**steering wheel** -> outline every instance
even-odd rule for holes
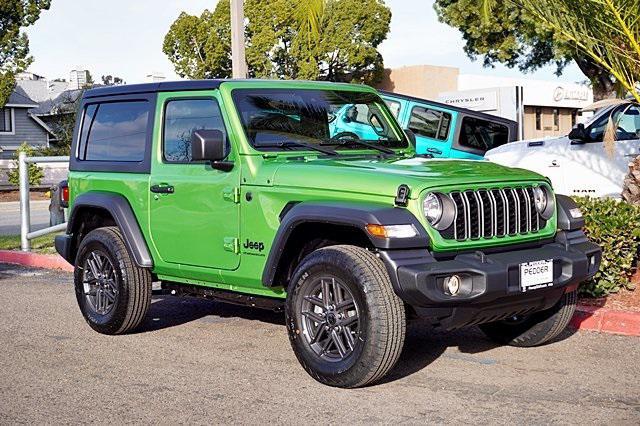
[[[329,139],[332,140],[358,140],[360,139],[358,135],[352,132],[347,131],[343,131],[336,134]]]
[[[616,130],[616,136],[621,140],[634,139],[636,138],[636,134],[629,132],[625,129],[619,126],[618,126]]]

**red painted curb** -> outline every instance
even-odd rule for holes
[[[580,330],[585,330],[630,336],[640,336],[640,312],[612,310],[611,309],[582,305],[578,305],[571,322],[572,326]]]
[[[0,250],[0,263],[9,263],[40,268],[61,270],[69,272],[73,272],[74,268],[59,255],[49,255],[26,252],[7,250]]]
[[[571,325],[576,329],[624,335],[629,336],[640,336],[640,312],[614,310],[579,304],[571,321]],[[62,270],[69,272],[73,272],[74,268],[59,255],[48,255],[17,251],[0,250],[0,263],[8,263],[41,268]]]

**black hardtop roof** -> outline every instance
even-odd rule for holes
[[[83,97],[88,98],[134,94],[151,93],[166,91],[174,91],[205,90],[218,89],[221,83],[229,80],[212,79],[210,80],[195,80],[173,81],[149,83],[124,85],[105,86],[86,90]]]
[[[446,109],[467,114],[468,115],[495,121],[501,121],[507,123],[516,123],[515,121],[502,117],[455,106],[453,105],[431,100],[425,99],[403,94],[396,93],[384,90],[379,90],[379,93],[384,96],[394,97],[418,103],[422,103]]]
[[[277,80],[255,79],[207,79],[205,80],[195,80],[167,81],[150,83],[123,85],[105,86],[86,90],[83,95],[84,98],[90,98],[138,94],[143,94],[161,92],[190,91],[201,90],[214,90],[219,88],[222,83],[229,82],[252,82],[275,83],[282,82],[283,84],[301,82],[294,80]],[[311,83],[318,84],[323,83],[322,81],[314,81]],[[338,83],[324,82],[325,83],[336,84]],[[346,85],[350,85],[347,83],[340,83]]]

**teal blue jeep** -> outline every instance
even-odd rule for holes
[[[514,121],[503,118],[433,101],[382,91],[381,96],[399,123],[414,140],[417,154],[440,158],[474,159],[478,160],[483,159],[486,151],[516,140],[517,136],[518,124]],[[362,140],[378,140],[381,136],[381,128],[363,108],[359,108],[355,105],[345,105],[332,114],[331,128],[344,139],[355,138]]]

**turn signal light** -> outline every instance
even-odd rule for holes
[[[398,225],[387,225],[371,224],[367,224],[366,229],[369,234],[375,237],[382,238],[410,238],[418,236],[418,233],[416,229],[412,224]]]

